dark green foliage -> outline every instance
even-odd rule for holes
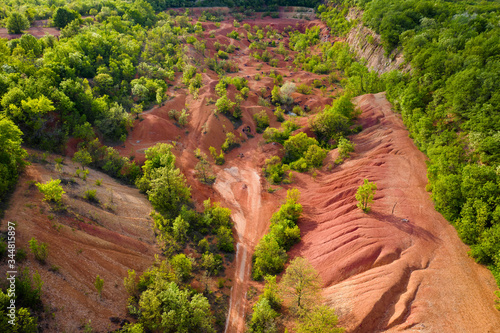
[[[22,14],[17,12],[12,12],[7,19],[6,26],[9,34],[19,34],[23,32],[21,31],[28,29],[30,26],[30,24],[26,17]]]
[[[254,116],[253,117],[256,123],[256,129],[257,133],[262,133],[269,125],[269,118],[265,110],[262,110],[261,112],[254,114]]]
[[[53,21],[55,26],[61,29],[66,27],[68,24],[74,20],[79,17],[79,14],[73,10],[70,10],[63,7],[58,7],[53,16]]]
[[[4,199],[5,194],[14,186],[17,181],[19,172],[21,171],[25,164],[24,159],[27,155],[26,151],[21,148],[22,138],[21,140],[22,133],[16,125],[11,121],[4,118],[0,118],[0,201]]]
[[[297,225],[297,221],[302,211],[302,205],[298,203],[300,192],[296,189],[287,191],[287,200],[280,208],[278,212],[274,213],[271,219],[271,224],[269,233],[264,236],[259,242],[256,248],[253,258],[253,264],[252,275],[253,279],[258,280],[262,279],[265,275],[272,274],[277,274],[281,272],[287,259],[286,251],[290,249],[295,244],[300,241],[300,231]]]

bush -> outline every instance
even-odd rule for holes
[[[367,180],[369,179],[364,179],[363,183],[364,184],[359,187],[355,196],[358,201],[357,207],[361,209],[366,213],[370,211],[370,209],[369,205],[373,200],[377,187],[375,183],[372,183]]]
[[[307,95],[311,94],[312,90],[313,89],[309,86],[305,84],[301,84],[297,89],[297,92]]]
[[[236,147],[240,145],[239,144],[236,140],[236,137],[234,133],[230,132],[229,131],[226,135],[226,139],[224,143],[223,143],[221,147],[222,151],[227,152]]]
[[[47,244],[43,242],[39,244],[37,240],[33,237],[29,242],[29,247],[31,251],[34,255],[36,260],[43,264],[45,264],[46,260],[48,256],[48,249]]]
[[[7,19],[6,27],[8,31],[9,34],[18,34],[22,33],[22,31],[27,29],[31,26],[27,18],[23,15],[17,12],[12,12]]]
[[[98,202],[96,193],[96,189],[92,190],[89,189],[84,192],[84,199],[85,199],[91,202]]]
[[[56,180],[51,179],[51,180],[43,184],[41,183],[36,183],[36,185],[41,193],[43,193],[45,197],[44,198],[45,201],[52,201],[57,203],[61,203],[63,193],[67,193],[63,190],[62,186],[59,185],[61,181],[60,179],[56,179]]]
[[[262,110],[262,111],[258,113],[253,115],[253,117],[256,123],[256,129],[257,133],[262,133],[269,125],[269,118],[265,110]]]
[[[220,49],[217,53],[218,57],[221,59],[228,59],[229,57],[228,53],[221,50]]]
[[[234,30],[227,34],[227,37],[232,38],[238,40],[240,39],[240,37],[237,31],[235,30]]]
[[[192,269],[192,262],[190,258],[189,258],[184,254],[176,254],[170,261],[170,263],[177,277],[180,281],[185,281],[190,278]]]

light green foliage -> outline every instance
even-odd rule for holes
[[[205,252],[202,256],[201,261],[201,265],[209,274],[210,275],[218,275],[219,271],[222,267],[222,256],[218,255],[219,254],[215,255],[213,253]]]
[[[324,149],[315,144],[310,146],[304,155],[304,158],[308,166],[315,167],[317,168],[322,166],[323,161],[326,156],[328,152]]]
[[[31,251],[34,255],[36,260],[43,264],[45,263],[48,256],[48,248],[47,244],[42,242],[38,243],[38,242],[35,238],[31,238],[29,242],[29,247]]]
[[[309,86],[305,84],[301,84],[297,89],[297,92],[307,95],[311,94],[312,90],[313,89]]]
[[[292,310],[298,313],[316,303],[320,296],[321,284],[318,273],[306,259],[301,257],[297,257],[291,261],[284,274],[280,282],[281,292],[285,300]]]
[[[91,189],[84,191],[84,199],[85,199],[92,202],[98,202],[97,196],[96,194],[96,190],[89,190]]]
[[[204,158],[200,158],[200,160],[195,166],[195,172],[197,177],[202,183],[207,184],[209,185],[214,183],[216,179],[216,177],[210,164],[206,159],[206,157],[202,157]]]
[[[221,50],[220,49],[217,53],[218,57],[221,59],[228,59],[229,57],[228,53]]]
[[[348,158],[350,155],[350,153],[354,151],[354,146],[356,146],[347,139],[343,137],[341,137],[338,142],[338,152],[339,154],[337,159],[334,163],[338,164],[342,163],[344,159]]]
[[[283,122],[285,118],[284,117],[284,110],[279,106],[278,106],[275,111],[274,114],[276,117],[278,122]]]
[[[173,236],[176,241],[181,242],[181,243],[186,241],[187,235],[186,235],[189,228],[189,223],[182,218],[183,217],[179,215],[174,221],[172,226],[172,230]]]
[[[252,276],[254,280],[260,280],[264,276],[268,274],[277,274],[283,270],[286,261],[288,257],[285,250],[281,248],[276,240],[267,235],[261,239],[256,247],[254,254],[254,260]]]
[[[282,179],[282,177],[284,173],[282,165],[281,160],[278,156],[274,156],[269,159],[266,159],[265,162],[263,169],[264,176],[266,177],[271,184],[277,184],[281,183]]]
[[[231,31],[231,32],[227,34],[227,38],[228,37],[238,40],[240,39],[240,37],[237,31],[235,30]]]
[[[304,155],[308,150],[310,146],[314,145],[318,145],[318,141],[316,139],[309,137],[304,133],[302,132],[294,136],[289,137],[284,143],[285,154],[284,161],[286,163],[295,161],[304,156]]]
[[[357,206],[365,212],[369,212],[370,210],[369,204],[372,202],[377,188],[376,184],[374,183],[369,182],[368,179],[364,179],[363,184],[358,189],[355,196],[358,201],[358,202]]]
[[[222,151],[227,152],[236,147],[240,145],[239,144],[236,140],[236,138],[235,134],[231,132],[227,132],[226,135],[226,139],[224,143],[223,143],[221,147]]]
[[[341,137],[349,134],[350,130],[351,121],[357,114],[353,104],[350,100],[350,97],[346,95],[342,95],[330,106],[325,107],[324,111],[316,115],[310,122],[311,129],[313,130],[322,145],[328,145],[330,140],[337,140]]]
[[[217,111],[223,114],[229,115],[233,109],[233,108],[235,105],[235,103],[230,100],[227,96],[228,95],[224,95],[218,99],[215,105],[217,109]]]
[[[176,254],[170,261],[170,263],[175,274],[179,280],[180,281],[184,281],[188,280],[191,276],[192,266],[192,260],[189,258],[184,254]]]
[[[274,310],[279,311],[282,305],[283,301],[279,294],[279,288],[276,280],[276,276],[268,275],[264,277],[266,283],[263,292],[258,299],[264,299],[264,298],[268,300],[269,304]]]
[[[138,286],[136,280],[136,274],[135,270],[128,270],[128,276],[124,278],[124,282],[123,283],[126,290],[129,295],[134,297],[137,295],[138,291]]]
[[[276,319],[279,315],[271,306],[267,298],[263,298],[256,302],[252,309],[253,311],[251,319],[249,326],[248,332],[255,333],[277,333],[278,331]]]
[[[95,287],[98,293],[100,298],[102,298],[102,292],[104,284],[104,279],[103,279],[98,275],[97,275],[94,283],[94,287]]]
[[[6,26],[7,29],[9,34],[18,34],[22,33],[22,31],[27,29],[31,26],[28,20],[23,14],[16,12],[12,12],[7,19]]]
[[[204,332],[208,333],[215,332],[212,326],[213,318],[208,300],[202,294],[197,294],[191,295],[188,290],[182,290],[174,283],[157,276],[140,298],[139,304],[141,311],[140,322],[147,330],[155,330],[165,332]]]
[[[299,320],[297,326],[297,333],[342,333],[346,330],[337,326],[338,318],[335,314],[335,310],[325,305],[316,305],[302,312]]]
[[[211,155],[217,165],[223,165],[225,162],[224,152],[221,149],[220,154],[217,154],[216,150],[214,147],[210,146],[209,149]]]
[[[57,180],[50,179],[52,180],[45,182],[47,183],[35,183],[38,188],[40,192],[44,194],[44,200],[47,201],[52,201],[57,203],[61,203],[62,197],[63,194],[66,193],[60,185],[61,180],[59,179],[55,179]]]

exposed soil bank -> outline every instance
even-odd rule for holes
[[[336,309],[342,325],[350,332],[409,331],[436,332],[500,332],[500,314],[494,307],[495,282],[490,272],[467,256],[468,247],[461,242],[455,230],[434,208],[429,193],[424,190],[427,183],[425,157],[414,145],[399,116],[393,113],[383,93],[375,95],[364,95],[355,99],[362,112],[360,120],[364,130],[353,138],[357,148],[351,158],[331,172],[319,175],[315,182],[301,188],[304,217],[299,224],[303,241],[292,250],[293,256],[303,256],[309,259],[320,274],[324,282],[324,293],[328,304]],[[378,188],[371,212],[367,215],[357,208],[354,193],[365,177],[376,184]]]

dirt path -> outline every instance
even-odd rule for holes
[[[225,332],[243,332],[245,329],[246,295],[251,277],[251,257],[254,247],[262,235],[260,231],[267,229],[268,221],[262,218],[261,213],[261,189],[260,178],[256,170],[234,167],[226,168],[219,172],[215,188],[225,200],[233,205],[232,210],[232,216],[235,226],[237,237],[237,243],[236,264],[234,282],[231,292],[231,297],[228,317],[227,318]],[[246,200],[240,196],[237,201],[234,190],[242,189],[246,191]]]

